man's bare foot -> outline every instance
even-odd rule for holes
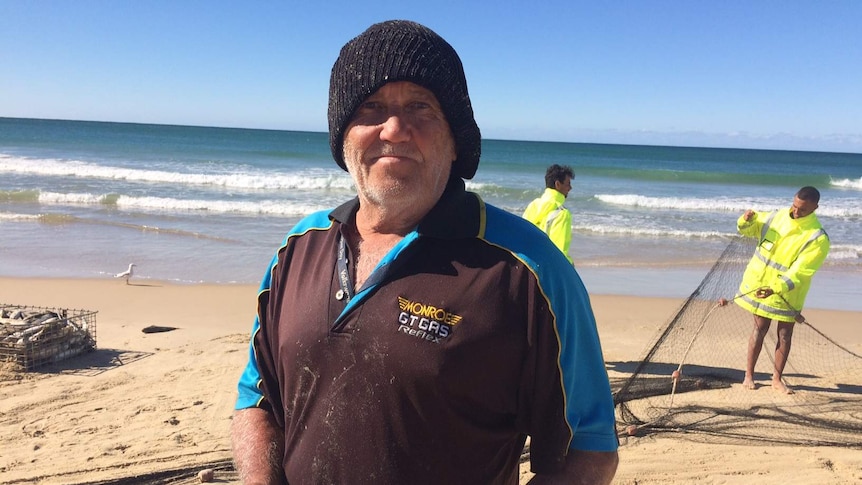
[[[751,377],[746,376],[742,384],[742,387],[746,389],[752,390],[756,389],[756,387]]]
[[[784,384],[782,380],[778,379],[779,380],[773,379],[772,384],[773,389],[786,394],[792,394],[795,392],[790,387]]]

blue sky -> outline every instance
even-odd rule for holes
[[[604,2],[569,0],[535,1],[317,1],[47,1],[0,0],[0,116],[325,131],[329,72],[341,46],[372,23],[391,18],[413,19],[437,31],[457,49],[464,63],[477,121],[485,138],[583,142],[795,149],[862,153],[862,1],[634,1]]]

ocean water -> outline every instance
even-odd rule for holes
[[[315,210],[330,208],[356,195],[350,177],[332,162],[326,133],[0,118],[0,276],[108,278],[136,262],[136,278],[184,283],[257,283],[286,231],[301,217]],[[803,185],[816,185],[823,195],[817,213],[832,239],[832,250],[810,293],[808,307],[862,311],[862,154],[483,140],[480,170],[467,186],[488,201],[518,215],[543,189],[544,170],[551,162],[571,165],[577,174],[566,204],[574,214],[572,257],[590,292],[630,295],[684,297],[692,292],[735,233],[735,220],[746,209],[768,210],[789,206],[796,190]]]

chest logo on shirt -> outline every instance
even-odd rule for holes
[[[414,337],[436,343],[440,343],[451,334],[453,329],[461,320],[462,316],[437,307],[398,296],[398,304],[400,312],[398,318],[398,331]]]

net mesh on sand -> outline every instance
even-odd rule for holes
[[[771,388],[777,324],[772,323],[755,370],[756,390],[742,387],[748,342],[754,326],[753,315],[733,303],[744,270],[754,250],[754,240],[740,237],[733,239],[696,289],[662,328],[639,361],[632,363],[629,376],[614,385],[618,430],[621,436],[670,431],[688,433],[694,438],[728,442],[756,441],[792,444],[862,447],[862,357],[821,332],[814,322],[795,324],[792,347],[784,373],[784,381],[795,391],[788,395]],[[724,305],[719,304],[722,297],[730,302]]]

